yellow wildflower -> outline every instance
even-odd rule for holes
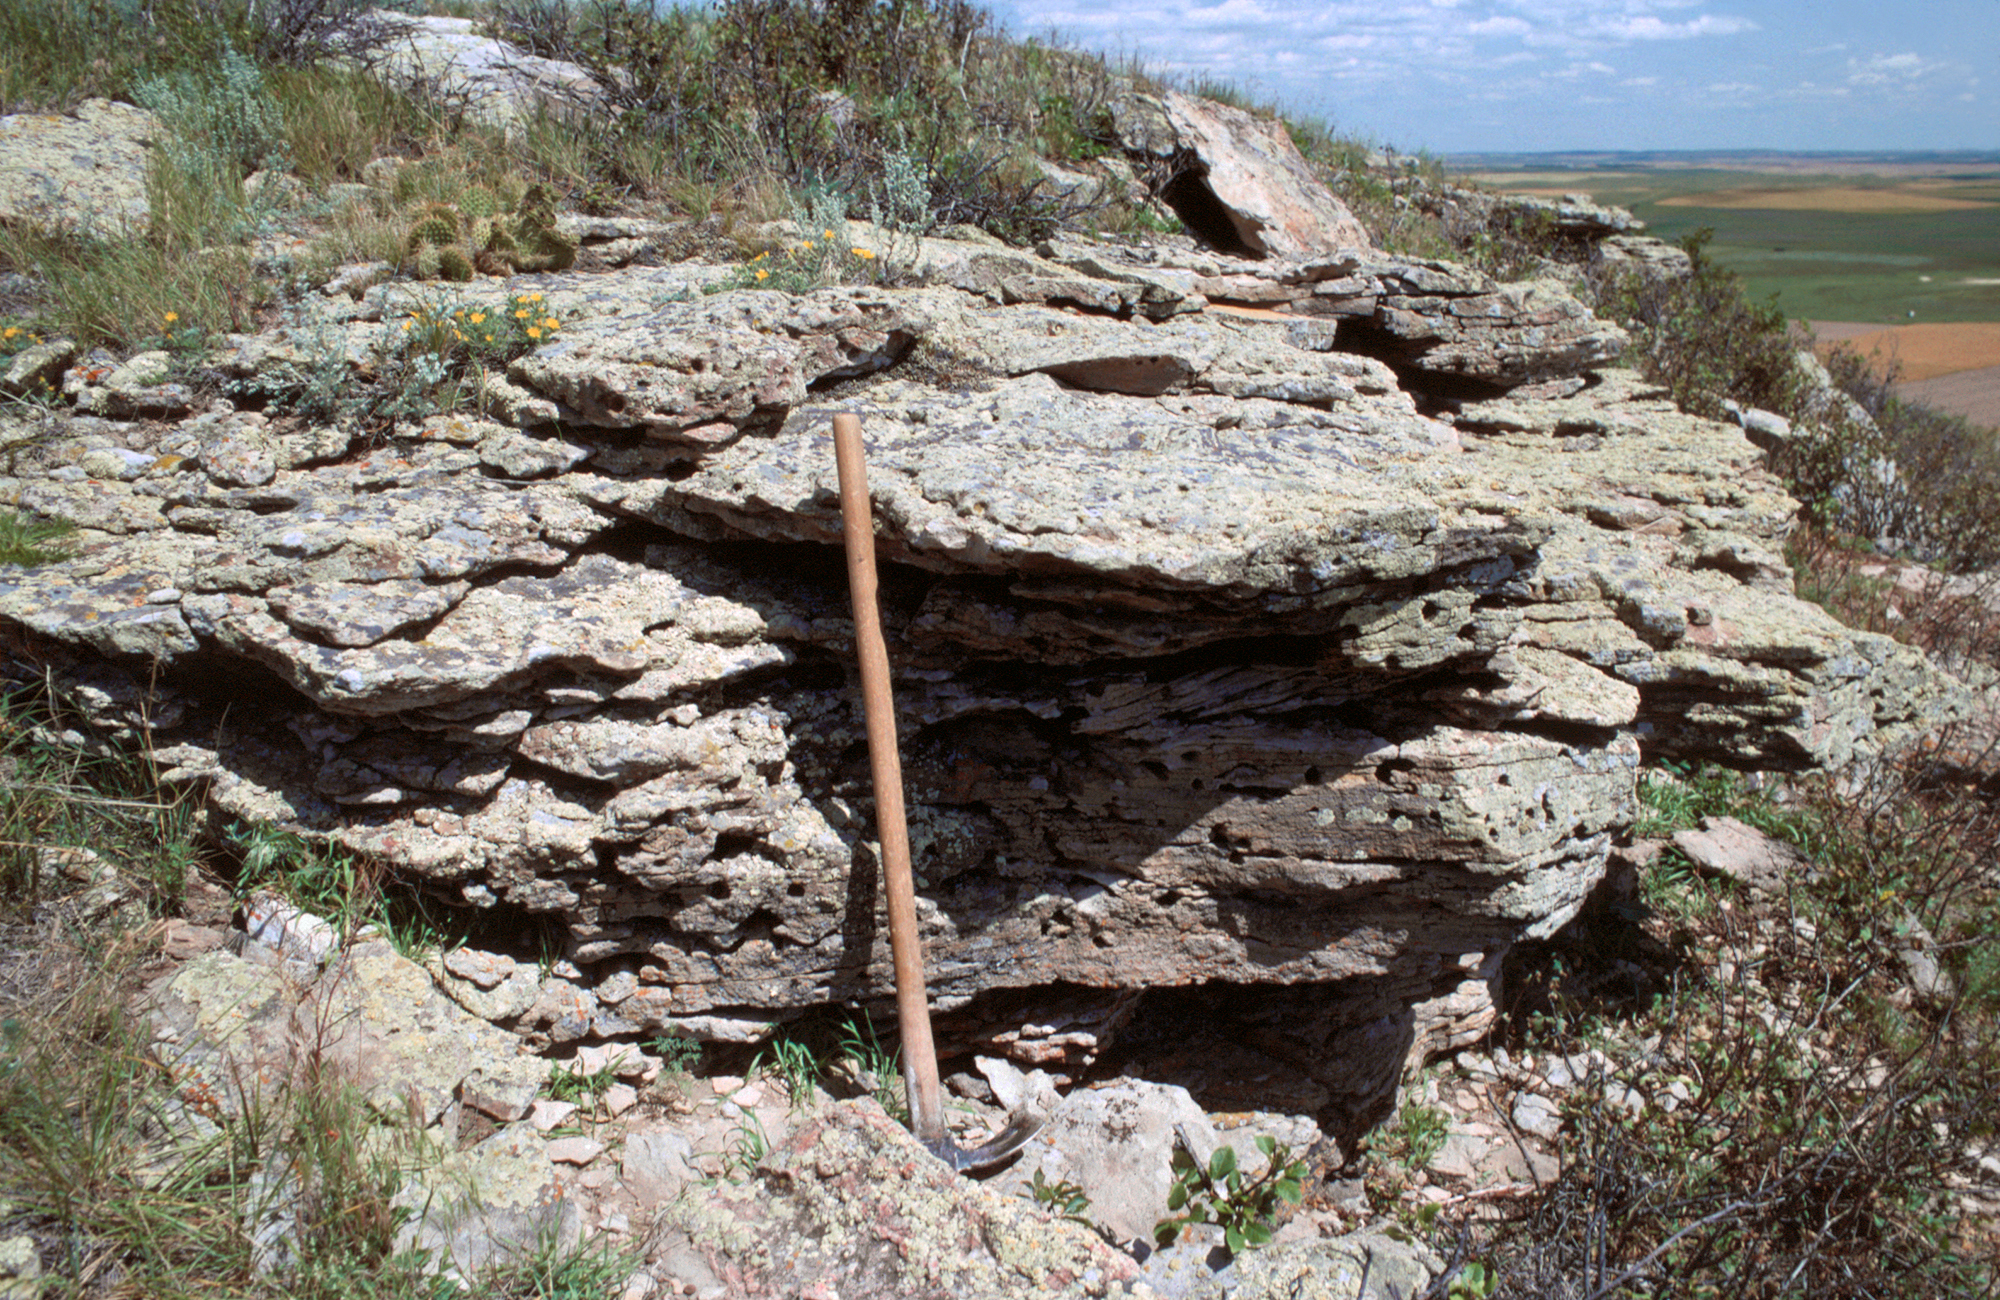
[[[531,339],[539,339],[541,331],[537,327],[531,326],[526,329],[527,336]]]
[[[533,303],[540,303],[543,299],[543,294],[538,291],[526,296],[526,301]]]
[[[836,238],[835,233],[831,228],[823,232],[824,238],[830,241]]]
[[[177,312],[169,311],[164,314],[164,322],[169,325],[175,324],[179,318]]]
[[[559,328],[560,322],[552,316],[545,318],[540,322],[543,328],[551,332],[553,332]]]
[[[470,323],[477,325],[483,323],[486,317],[484,312],[476,312],[470,315]]]
[[[19,327],[10,326],[5,329],[4,334],[0,334],[0,337],[7,339],[12,339],[21,332]]]
[[[525,320],[530,316],[530,310],[526,307],[520,307],[514,312],[515,318]]]
[[[760,281],[767,279],[770,274],[768,270],[759,268],[756,272],[756,278]]]
[[[876,255],[872,250],[861,247],[853,247],[850,252],[856,257],[865,260],[871,260],[875,259]]]

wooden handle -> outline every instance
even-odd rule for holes
[[[944,1141],[943,1109],[925,985],[887,651],[879,614],[873,525],[860,420],[850,413],[832,418],[847,560],[887,902],[905,1082],[913,1133],[929,1146]]]

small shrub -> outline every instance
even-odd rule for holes
[[[1641,792],[1659,831],[1723,811],[1810,848],[1816,876],[1798,880],[1782,907],[1750,898],[1653,917],[1646,925],[1674,929],[1673,944],[1624,944],[1611,952],[1570,951],[1583,967],[1651,964],[1652,997],[1605,999],[1585,970],[1554,983],[1555,1014],[1533,1017],[1514,1046],[1538,1057],[1600,1047],[1611,1068],[1567,1093],[1562,1169],[1492,1241],[1496,1268],[1510,1294],[1857,1295],[1918,1297],[1983,1294],[1995,1282],[1996,1251],[1955,1191],[2000,1099],[2000,1034],[1989,969],[1975,960],[1997,915],[1987,862],[2000,842],[2000,823],[1985,797],[1947,781],[1921,748],[1840,789],[1823,777],[1799,781],[1783,806],[1729,774],[1686,770]],[[1933,954],[1949,974],[1950,988],[1915,992],[1901,959],[1920,925],[1938,938]]]
[[[1722,417],[1724,400],[1781,413],[1794,410],[1803,382],[1786,318],[1774,301],[1752,305],[1743,296],[1740,279],[1707,255],[1705,249],[1714,231],[1705,229],[1685,237],[1681,245],[1692,261],[1691,274],[1674,280],[1618,275],[1598,281],[1598,310],[1624,324],[1634,335],[1630,356],[1649,378],[1665,386],[1683,409],[1711,417]]]
[[[1406,1104],[1399,1108],[1393,1121],[1375,1133],[1372,1143],[1381,1153],[1413,1170],[1422,1169],[1439,1153],[1449,1135],[1449,1116],[1436,1106]]]
[[[261,168],[285,166],[285,119],[277,103],[266,88],[259,66],[227,45],[211,70],[183,69],[141,82],[135,92],[140,103],[158,116],[171,135],[168,149],[179,153],[178,169],[193,176],[212,169],[219,175],[233,175],[235,179]]]
[[[1268,1136],[1258,1136],[1256,1145],[1266,1158],[1266,1170],[1255,1179],[1246,1180],[1233,1146],[1218,1146],[1205,1168],[1184,1146],[1177,1146],[1173,1158],[1174,1181],[1169,1193],[1168,1209],[1181,1212],[1157,1225],[1154,1233],[1161,1246],[1170,1245],[1184,1227],[1212,1222],[1223,1229],[1226,1249],[1234,1255],[1272,1240],[1274,1218],[1281,1203],[1296,1205],[1302,1200],[1306,1166]]]

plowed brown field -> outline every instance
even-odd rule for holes
[[[1822,352],[1837,344],[1897,366],[1899,379],[1894,389],[1899,395],[1966,417],[1986,426],[2000,427],[2000,322],[1934,323],[1886,327],[1877,324],[1846,322],[1811,322]]]
[[[1992,207],[1991,203],[1916,191],[1912,188],[1881,189],[1843,187],[1761,188],[1722,189],[1659,199],[1660,206],[1863,213],[1913,213],[1955,211]]]

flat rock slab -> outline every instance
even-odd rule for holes
[[[162,129],[153,113],[122,103],[96,98],[85,100],[72,114],[24,113],[0,117],[0,222],[25,224],[54,232],[109,239],[137,236],[147,231],[151,219],[145,184],[150,148]]]
[[[1528,553],[1541,536],[1532,522],[1500,517],[1452,519],[1407,480],[1400,463],[1436,454],[1428,423],[1411,416],[1380,422],[1300,410],[1287,422],[1225,429],[1152,400],[1079,397],[1048,378],[1026,378],[955,400],[917,389],[886,390],[845,405],[862,416],[882,559],[937,571],[1014,577],[1053,598],[1063,582],[1075,583],[1076,601],[1152,611],[1199,603],[1251,617],[1343,604],[1369,585],[1419,578],[1443,567]],[[679,479],[606,485],[593,500],[700,536],[838,543],[840,518],[825,408],[806,408],[773,437],[743,439]]]
[[[774,292],[743,291],[687,303],[669,304],[642,318],[618,317],[566,326],[557,342],[511,364],[510,378],[556,401],[572,419],[595,427],[642,429],[658,439],[700,447],[735,440],[746,423],[772,423],[805,399],[809,386],[834,378],[866,374],[887,367],[908,349],[918,325],[906,316],[902,296],[861,290],[829,289],[798,297]]]
[[[520,1039],[470,1015],[442,996],[425,971],[378,942],[358,945],[304,987],[278,967],[253,964],[225,951],[209,952],[186,965],[162,991],[153,1015],[155,1051],[176,1075],[197,1082],[229,1108],[241,1103],[245,1086],[279,1088],[310,1054],[322,1058],[361,1088],[372,1106],[391,1119],[423,1128],[439,1121],[470,1078],[510,1120],[523,1113],[546,1077],[546,1063],[522,1053]]]
[[[842,1296],[1063,1296],[1115,1294],[1139,1275],[1136,1263],[1088,1229],[1044,1213],[1022,1198],[1002,1195],[949,1170],[869,1100],[840,1104],[801,1125],[758,1164],[749,1186],[722,1185],[685,1193],[665,1210],[669,1248],[692,1248],[725,1283],[730,1297],[794,1294],[829,1285]]]
[[[1792,882],[1813,867],[1809,858],[1796,848],[1732,817],[1705,817],[1699,828],[1675,832],[1672,843],[1700,869],[1740,882],[1755,893],[1770,897],[1781,897]]]

